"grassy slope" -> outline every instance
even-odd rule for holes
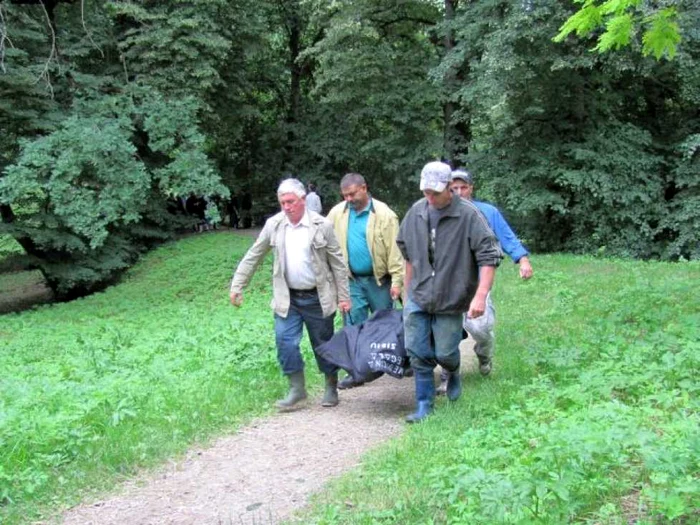
[[[535,257],[536,278],[527,283],[519,282],[512,268],[500,269],[495,295],[498,313],[496,370],[490,379],[468,376],[462,397],[453,407],[440,400],[435,416],[366,458],[361,468],[336,481],[298,521],[317,524],[438,523],[490,524],[503,523],[700,523],[700,301],[697,290],[700,279],[700,264],[673,264],[614,261],[559,255]]]
[[[184,451],[191,443],[236,427],[251,417],[270,411],[272,402],[286,388],[276,365],[269,287],[270,274],[269,261],[260,269],[240,310],[236,311],[228,304],[228,284],[234,264],[252,242],[251,238],[224,234],[195,236],[163,247],[145,257],[127,276],[122,284],[90,297],[70,303],[41,307],[34,311],[0,316],[0,523],[23,521],[77,500],[82,490],[101,491],[143,466],[151,466],[166,457]]]
[[[590,520],[608,524],[651,502],[666,515],[693,520],[691,509],[698,506],[698,329],[700,318],[695,290],[700,279],[700,266],[604,261],[577,257],[536,257],[536,278],[528,283],[519,282],[511,265],[500,271],[495,300],[499,311],[497,369],[492,378],[467,377],[464,397],[453,407],[441,402],[435,417],[368,457],[365,467],[339,480],[302,521],[324,523],[559,523]],[[0,523],[24,521],[77,499],[84,490],[101,490],[133,472],[186,449],[187,445],[236,427],[253,415],[265,413],[285,387],[276,367],[269,301],[269,266],[259,270],[242,310],[236,312],[227,304],[227,284],[233,264],[252,241],[227,235],[201,235],[161,248],[144,259],[121,285],[80,301],[0,317],[0,500]]]

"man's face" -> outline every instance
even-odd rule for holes
[[[440,209],[444,208],[450,204],[452,200],[452,192],[448,189],[443,190],[445,191],[439,193],[432,190],[424,190],[423,193],[430,206],[436,209]]]
[[[280,207],[292,224],[297,224],[303,216],[305,211],[305,199],[293,193],[284,193],[278,197]]]
[[[460,179],[454,179],[450,184],[450,189],[454,194],[459,196],[464,199],[470,200],[472,196],[473,189],[473,185],[466,182]]]
[[[346,203],[358,211],[363,209],[367,206],[369,199],[367,188],[366,184],[352,184],[341,188],[341,192]]]

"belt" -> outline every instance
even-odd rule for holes
[[[353,272],[351,272],[351,274],[353,278],[366,277],[371,277],[374,275],[372,274],[357,274]]]
[[[289,288],[290,296],[299,297],[310,297],[318,295],[317,288],[307,289],[295,289]]]

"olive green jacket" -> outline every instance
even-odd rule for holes
[[[367,227],[367,242],[372,260],[374,276],[379,286],[384,277],[390,274],[392,287],[397,286],[401,289],[403,285],[404,265],[403,258],[396,242],[399,229],[399,223],[396,214],[384,203],[373,197]],[[349,209],[347,203],[341,202],[332,208],[327,217],[332,224],[346,262],[348,261],[347,240],[349,217]]]
[[[339,301],[349,301],[347,268],[341,250],[330,223],[319,214],[307,210],[310,221],[311,256],[318,294],[324,317],[335,313]],[[280,212],[269,219],[255,242],[239,263],[232,280],[231,292],[240,293],[250,281],[257,268],[272,248],[274,254],[273,275],[273,299],[271,305],[276,314],[286,318],[290,308],[290,293],[285,277],[285,226],[287,222],[284,212]]]

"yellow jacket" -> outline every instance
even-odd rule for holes
[[[367,228],[367,242],[373,265],[373,273],[378,285],[386,275],[391,275],[391,286],[403,287],[403,258],[396,243],[399,227],[399,222],[395,213],[384,203],[373,197]],[[349,210],[346,202],[341,202],[332,208],[327,217],[332,224],[346,262],[348,261],[347,240],[349,217]]]

